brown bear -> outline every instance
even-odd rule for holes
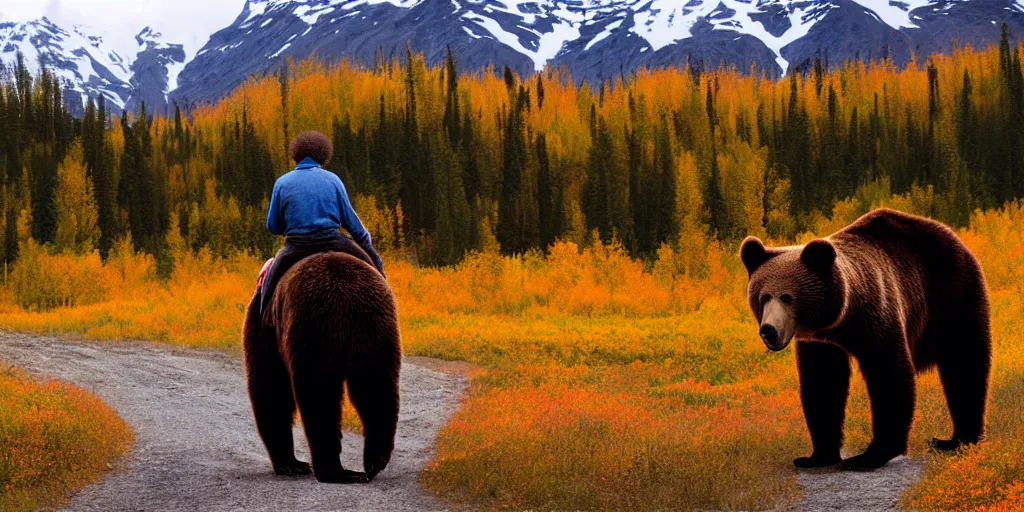
[[[933,450],[948,451],[980,441],[983,431],[991,353],[987,290],[980,265],[951,229],[935,221],[881,208],[868,213],[834,235],[799,246],[768,248],[751,236],[742,243],[741,258],[749,273],[748,302],[760,326],[760,336],[771,351],[780,351],[797,337],[796,353],[802,405],[813,446],[812,456],[796,458],[795,466],[805,468],[839,465],[844,470],[871,470],[906,452],[915,404],[915,374],[937,365],[952,419],[953,433],[951,440],[932,439]],[[850,378],[850,356],[856,358],[866,384],[871,404],[873,438],[864,453],[842,461],[843,425]]]
[[[393,451],[399,408],[400,337],[394,296],[382,276],[364,255],[333,252],[313,255],[296,264],[281,278],[270,304],[274,327],[265,327],[260,314],[260,294],[256,292],[249,304],[243,331],[244,356],[249,393],[258,430],[267,449],[275,473],[282,475],[308,474],[311,466],[294,458],[292,431],[296,407],[300,415],[312,456],[312,470],[318,481],[336,483],[368,482],[387,466]],[[345,387],[364,427],[363,472],[345,470],[340,463],[342,398]]]

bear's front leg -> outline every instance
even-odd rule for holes
[[[892,340],[872,341],[874,348],[883,348],[882,343],[890,343],[888,353],[879,351],[857,358],[868,390],[871,406],[873,438],[864,453],[844,460],[841,465],[842,470],[869,471],[884,466],[889,460],[906,453],[915,405],[915,376],[909,352],[904,342],[900,341],[894,348]]]
[[[840,450],[843,438],[843,427],[850,376],[849,356],[843,348],[829,343],[797,341],[796,349],[798,370],[800,379],[801,402],[813,445],[813,454],[808,457],[801,457],[794,460],[794,465],[799,468],[815,468],[835,465],[841,462]]]

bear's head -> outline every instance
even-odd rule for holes
[[[809,337],[835,324],[842,314],[845,301],[844,284],[836,263],[838,255],[835,246],[827,240],[817,238],[804,246],[768,248],[756,237],[748,237],[741,246],[741,258],[749,274],[748,298],[751,309],[760,325],[759,335],[771,351],[783,350],[795,336]]]

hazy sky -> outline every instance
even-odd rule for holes
[[[183,44],[190,57],[205,44],[209,35],[231,23],[243,8],[246,0],[0,0],[0,21],[24,21],[44,16],[63,27],[68,28],[74,25],[89,25],[106,34],[104,38],[123,57],[133,57],[138,46],[133,37],[146,25],[163,34],[166,42]]]

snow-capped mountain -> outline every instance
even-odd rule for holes
[[[21,23],[0,23],[0,59],[6,69],[14,69],[18,52],[23,55],[26,66],[35,74],[40,63],[46,66],[64,85],[66,99],[73,109],[82,105],[90,97],[105,96],[108,102],[117,107],[123,106],[131,94],[129,66],[120,55],[104,44],[102,37],[90,33],[88,28],[80,26],[65,30],[45,18]]]
[[[184,69],[173,97],[184,102],[209,101],[230,91],[249,76],[277,68],[286,57],[304,58],[314,54],[326,60],[346,59],[371,66],[380,49],[386,57],[403,55],[407,44],[434,63],[442,61],[446,47],[451,46],[462,70],[508,65],[521,73],[566,65],[574,77],[604,81],[642,66],[656,67],[702,63],[707,66],[732,65],[745,71],[755,65],[770,76],[779,76],[820,56],[835,64],[845,60],[890,57],[902,65],[912,56],[949,50],[954,41],[982,47],[999,40],[1001,23],[1008,22],[1012,33],[1024,33],[1024,0],[248,0],[240,16],[229,26],[212,35],[208,43]]]
[[[0,23],[0,59],[7,70],[13,69],[19,52],[23,55],[26,66],[34,75],[41,64],[54,73],[63,85],[67,103],[72,113],[79,113],[90,97],[95,99],[102,95],[113,110],[124,108],[136,109],[142,100],[155,111],[166,107],[168,93],[176,87],[177,75],[185,65],[185,53],[180,45],[168,44],[160,41],[160,34],[146,28],[136,37],[139,47],[136,55],[122,56],[105,43],[104,38],[85,25],[78,25],[66,30],[44,17],[39,19],[20,23]]]
[[[59,73],[79,96],[104,94],[116,105],[134,109],[144,100],[151,111],[166,107],[168,100],[186,105],[217,100],[253,75],[275,70],[288,58],[303,59],[314,54],[326,61],[346,60],[371,67],[378,56],[402,58],[408,44],[433,64],[440,63],[450,46],[462,71],[509,66],[521,74],[563,65],[576,79],[607,80],[641,67],[730,65],[775,76],[802,69],[819,56],[833,65],[848,60],[890,57],[900,66],[912,58],[949,50],[955,42],[981,47],[998,42],[1002,23],[1008,23],[1011,35],[1024,34],[1024,0],[248,0],[233,23],[209,36],[208,42],[190,59],[181,46],[163,42],[160,35],[147,27],[135,38],[139,45],[136,55],[122,57],[103,45],[103,40],[80,27],[65,31],[44,18],[33,22],[0,24],[0,56],[8,64],[19,49],[31,63],[38,58]]]

